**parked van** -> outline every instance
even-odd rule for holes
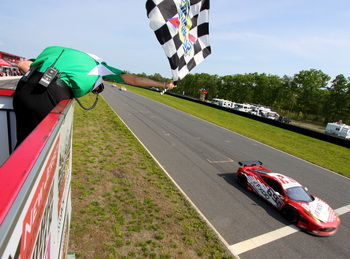
[[[325,132],[326,134],[336,136],[341,138],[350,139],[350,126],[342,123],[343,122],[335,122],[333,123],[328,123],[326,127]]]
[[[228,108],[232,108],[233,107],[235,103],[231,101],[223,99],[213,98],[211,102],[213,104],[224,107]]]
[[[244,112],[248,112],[252,110],[253,108],[253,106],[249,104],[235,103],[234,107],[232,108],[235,110],[241,111]]]

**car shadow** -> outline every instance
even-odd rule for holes
[[[256,194],[252,192],[245,189],[238,184],[236,180],[236,174],[234,173],[226,173],[222,174],[218,174],[219,177],[223,178],[226,182],[240,191],[250,198],[252,202],[251,203],[252,206],[259,206],[265,210],[268,215],[269,215],[278,221],[286,225],[291,225],[282,215],[280,212],[269,203],[265,200]]]

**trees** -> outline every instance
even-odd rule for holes
[[[296,99],[297,95],[296,94],[296,90],[293,83],[293,77],[288,76],[284,75],[281,79],[282,84],[276,90],[275,101],[273,105],[272,106],[277,109],[280,110],[284,110],[288,112],[292,112],[296,110],[297,101]]]
[[[334,80],[330,82],[331,77],[320,70],[311,69],[309,70],[303,70],[293,76],[286,76],[280,77],[276,75],[262,74],[255,73],[227,75],[223,76],[211,75],[205,73],[193,74],[189,74],[179,82],[176,91],[181,94],[197,98],[199,97],[198,90],[203,88],[208,90],[207,99],[220,98],[242,103],[253,103],[268,106],[280,111],[297,114],[295,119],[314,120],[324,123],[331,121],[343,120],[344,123],[350,123],[350,81],[343,75],[338,75]],[[166,81],[158,74],[149,77],[158,81]]]
[[[350,82],[345,76],[341,74],[336,77],[332,82],[331,86],[327,88],[328,92],[326,99],[324,110],[325,116],[325,122],[343,120],[348,120],[350,117]]]
[[[176,91],[179,93],[198,98],[199,95],[198,90],[203,88],[207,90],[209,94],[210,99],[215,98],[216,94],[220,88],[218,85],[219,80],[217,75],[210,75],[206,73],[201,73],[199,74],[189,74],[181,80],[178,84]]]
[[[322,115],[323,109],[323,105],[325,94],[325,90],[331,78],[320,70],[310,69],[312,70],[304,70],[295,75],[292,83],[294,86],[296,91],[297,105],[296,107],[297,111],[303,114],[303,119],[306,119],[308,115],[312,114],[317,116]]]

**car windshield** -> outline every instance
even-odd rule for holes
[[[286,193],[289,199],[300,202],[309,202],[313,201],[313,199],[307,192],[303,187],[299,186],[298,187],[294,187],[286,189]]]

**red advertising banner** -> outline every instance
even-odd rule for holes
[[[45,208],[48,204],[48,197],[50,192],[57,166],[58,156],[58,151],[59,137],[55,143],[52,151],[48,160],[48,163],[45,168],[42,175],[33,198],[23,222],[22,234],[21,247],[21,257],[26,258],[31,258],[36,241],[38,232],[43,218]]]

